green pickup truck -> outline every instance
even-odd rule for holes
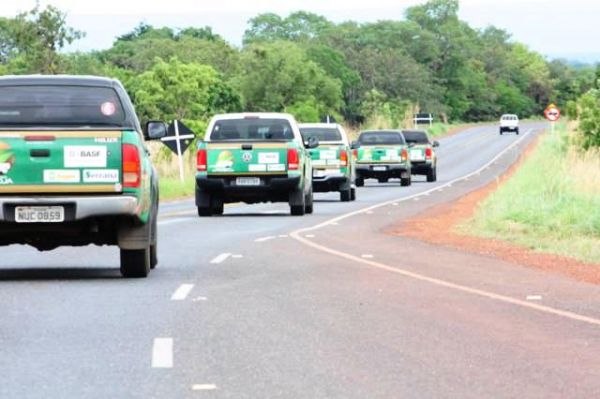
[[[196,203],[199,217],[223,214],[225,203],[244,202],[250,204],[264,202],[288,202],[292,215],[302,215],[313,212],[312,169],[310,155],[307,149],[318,147],[318,140],[313,138],[304,143],[296,121],[291,115],[275,113],[244,113],[219,115],[215,116],[209,124],[204,141],[199,142],[197,150]]]
[[[425,131],[417,130],[403,130],[403,135],[409,146],[409,156],[411,163],[411,173],[414,175],[425,175],[428,182],[435,182],[437,179],[437,155],[435,149],[440,146],[438,141],[431,141],[429,137]]]
[[[94,77],[52,76],[0,77],[0,245],[28,244],[42,251],[65,245],[75,246],[95,245],[118,245],[120,249],[122,275],[126,277],[146,277],[157,262],[158,177],[151,164],[141,128],[130,100],[122,85],[116,80]],[[159,138],[166,134],[166,126],[158,122],[151,122],[146,126],[151,138]]]
[[[364,186],[364,179],[371,178],[377,179],[381,183],[387,182],[391,178],[400,178],[402,186],[410,186],[412,181],[411,178],[411,162],[408,155],[409,147],[403,136],[401,131],[393,130],[377,130],[362,132],[359,136],[358,141],[360,148],[355,151],[357,160],[356,171],[356,186]]]
[[[355,176],[355,162],[352,152],[352,148],[343,127],[338,124],[322,123],[315,123],[311,124],[300,124],[300,131],[304,140],[307,141],[313,137],[319,139],[319,147],[310,150],[313,168],[313,190],[316,192],[327,192],[336,191],[340,193],[340,199],[342,202],[353,201],[356,199]]]

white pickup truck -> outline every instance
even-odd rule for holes
[[[511,114],[506,114],[501,116],[499,132],[501,136],[505,132],[515,132],[518,136],[519,132],[519,119],[517,115]]]

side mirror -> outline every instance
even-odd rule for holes
[[[318,147],[319,145],[319,141],[317,137],[312,136],[308,138],[308,139],[305,143],[305,147],[309,149],[313,149]]]
[[[360,143],[357,141],[353,141],[350,146],[352,150],[360,148]]]
[[[439,147],[440,145],[441,144],[437,141],[433,141],[433,147]]]
[[[167,136],[168,127],[164,122],[158,121],[149,121],[146,123],[145,134],[145,138],[148,140],[157,140]]]

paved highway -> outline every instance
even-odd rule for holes
[[[483,398],[569,398],[600,397],[600,288],[494,259],[384,234],[387,227],[439,203],[448,202],[494,179],[516,160],[523,149],[546,125],[524,124],[521,136],[499,135],[495,126],[479,126],[441,140],[438,183],[427,183],[419,176],[411,187],[400,187],[399,181],[381,185],[369,180],[354,203],[339,203],[337,194],[317,194],[314,216],[289,217],[287,204],[237,205],[226,208],[224,217],[198,219],[191,200],[162,204],[160,217],[159,266],[146,280],[120,279],[117,248],[62,248],[45,254],[19,246],[0,249],[0,398]]]

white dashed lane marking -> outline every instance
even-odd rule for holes
[[[177,289],[171,296],[171,300],[176,301],[180,301],[185,300],[193,288],[195,284],[181,284]]]
[[[173,338],[155,338],[153,343],[152,354],[152,368],[173,368]]]
[[[229,253],[222,253],[210,261],[211,264],[219,264],[221,263],[231,256],[231,254]]]
[[[217,386],[214,384],[195,384],[193,385],[192,386],[192,390],[197,391],[217,390]]]
[[[274,236],[266,236],[268,237],[264,237],[253,240],[258,243],[267,241],[277,238]]]

